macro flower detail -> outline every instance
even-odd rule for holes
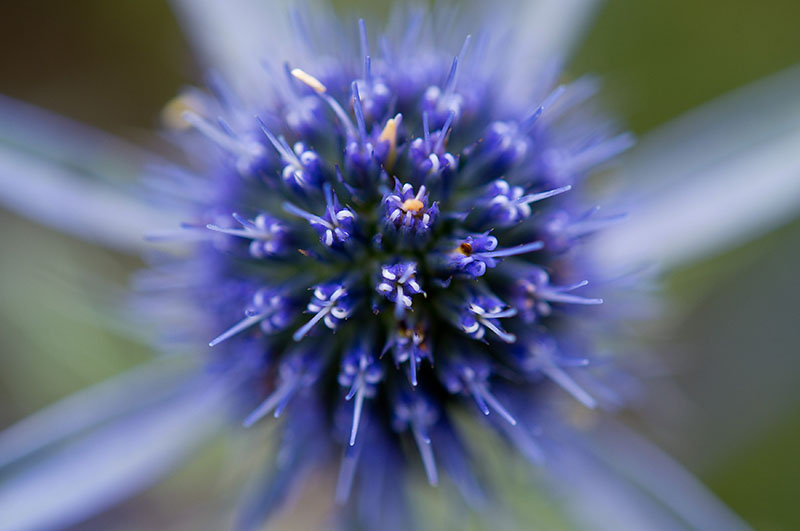
[[[260,328],[265,334],[272,334],[286,327],[291,321],[292,314],[290,301],[278,291],[262,288],[257,291],[253,297],[252,303],[245,311],[246,317],[209,343],[212,347],[240,332],[258,323]]]
[[[386,224],[407,233],[415,235],[424,233],[430,230],[438,214],[438,204],[428,205],[428,192],[423,184],[415,194],[413,186],[409,184],[402,185],[396,180],[393,193],[386,195],[383,200],[386,210]]]
[[[424,295],[424,292],[415,278],[416,274],[416,264],[412,263],[403,263],[390,266],[383,266],[381,269],[381,278],[375,290],[383,295],[390,301],[396,304],[396,314],[400,317],[405,309],[411,309],[412,305],[412,296],[420,293]]]
[[[307,335],[320,320],[331,330],[336,330],[340,323],[352,314],[354,303],[345,286],[340,283],[334,282],[314,287],[312,299],[307,306],[307,311],[314,316],[294,333],[293,340],[298,341]]]
[[[454,250],[448,253],[448,265],[453,271],[462,273],[471,277],[476,278],[484,275],[488,268],[495,268],[503,257],[507,257],[524,254],[542,249],[544,245],[540,240],[506,249],[497,249],[498,241],[496,237],[483,233],[468,236],[458,243]]]
[[[534,322],[538,316],[547,317],[552,313],[552,303],[586,305],[595,305],[604,303],[601,298],[593,298],[572,294],[571,292],[587,285],[588,281],[584,280],[570,285],[562,286],[552,285],[547,271],[541,268],[530,268],[524,277],[515,280],[515,286],[512,297],[520,314],[526,322]]]
[[[403,48],[402,57],[419,57],[424,69],[400,61],[389,34],[381,38],[382,52],[373,56],[363,20],[354,32],[360,53],[346,49],[323,66],[313,60],[284,66],[285,76],[271,80],[278,98],[261,100],[255,109],[241,108],[220,83],[195,108],[182,113],[190,128],[177,131],[176,139],[191,153],[208,153],[194,171],[207,176],[212,201],[194,205],[199,218],[222,215],[240,226],[230,228],[207,222],[208,230],[230,241],[214,240],[210,250],[201,244],[193,259],[213,271],[209,283],[187,294],[206,301],[208,315],[230,327],[210,343],[217,355],[231,361],[260,344],[264,353],[249,379],[270,392],[246,414],[244,425],[252,426],[269,413],[305,416],[306,396],[329,412],[317,437],[320,446],[337,445],[346,448],[338,497],[343,502],[360,483],[356,478],[363,444],[379,444],[404,457],[406,472],[421,464],[430,483],[439,482],[438,453],[463,444],[451,416],[461,409],[500,419],[508,442],[529,441],[531,428],[524,404],[551,378],[560,386],[577,387],[568,373],[584,366],[559,362],[567,356],[553,356],[536,369],[530,360],[530,345],[546,337],[560,345],[572,319],[599,320],[597,316],[574,314],[573,308],[603,302],[585,293],[591,263],[581,258],[583,237],[603,227],[582,213],[593,210],[581,190],[584,175],[619,152],[620,141],[597,134],[602,129],[582,107],[583,95],[572,97],[573,87],[544,79],[537,95],[521,108],[504,105],[477,41],[467,36],[460,47],[450,51],[434,41],[419,49]],[[239,299],[245,306],[244,320],[229,315]],[[557,179],[552,172],[554,152],[559,153]],[[407,439],[416,449],[416,458],[405,451]],[[561,130],[578,119],[579,129]],[[239,289],[219,290],[234,281]],[[526,328],[534,320],[539,329]]]
[[[504,179],[499,179],[490,184],[486,194],[485,205],[487,211],[484,218],[487,222],[491,221],[496,226],[509,226],[528,218],[532,212],[531,204],[536,202],[570,190],[571,186],[569,185],[549,191],[535,194],[526,194],[521,186],[511,186]]]
[[[494,295],[481,293],[470,293],[459,312],[458,317],[458,326],[471,338],[483,341],[487,330],[491,331],[497,338],[507,343],[515,343],[517,337],[502,328],[499,319],[515,317],[518,311],[506,305]]]
[[[226,228],[211,224],[207,225],[208,229],[226,234],[250,239],[249,253],[256,258],[261,258],[278,254],[286,250],[288,243],[285,225],[270,216],[263,214],[257,215],[254,220],[247,220],[233,212],[232,217],[240,224],[242,228]]]
[[[377,384],[382,380],[384,373],[382,365],[374,355],[370,354],[368,345],[361,344],[351,350],[342,361],[341,368],[338,377],[338,382],[342,387],[349,388],[344,400],[351,400],[355,397],[352,426],[350,434],[349,445],[354,446],[357,436],[364,399],[376,396],[378,388]]]
[[[616,258],[629,242],[606,237],[637,197],[599,197],[595,180],[634,142],[594,103],[595,82],[562,74],[555,62],[524,61],[529,53],[508,44],[537,42],[525,28],[511,39],[496,22],[481,24],[447,9],[420,12],[398,9],[382,32],[374,36],[364,20],[341,26],[331,11],[316,20],[309,11],[292,10],[285,29],[270,21],[276,36],[257,40],[249,33],[228,33],[220,41],[231,64],[209,72],[205,88],[187,88],[163,109],[164,135],[184,152],[173,162],[154,155],[141,183],[148,194],[142,217],[117,215],[113,200],[95,211],[73,212],[64,230],[80,235],[89,224],[111,248],[140,251],[142,237],[130,244],[130,219],[169,220],[163,230],[148,234],[147,268],[135,277],[134,316],[163,332],[157,346],[200,355],[203,368],[191,367],[192,379],[164,400],[171,406],[152,414],[161,397],[136,398],[147,406],[126,406],[121,394],[94,416],[78,417],[74,433],[57,424],[40,445],[25,446],[14,432],[0,437],[0,467],[87,430],[101,427],[99,442],[111,442],[86,471],[61,461],[63,476],[133,475],[130,489],[104,489],[106,480],[76,490],[76,509],[50,501],[53,516],[22,510],[18,521],[51,523],[62,511],[72,523],[155,480],[149,470],[136,471],[138,459],[163,464],[150,448],[165,426],[175,426],[164,440],[179,447],[196,434],[180,427],[223,411],[235,419],[234,432],[278,431],[272,462],[244,505],[241,528],[259,527],[302,482],[337,465],[334,520],[344,528],[413,527],[413,476],[458,491],[472,507],[485,507],[493,485],[488,464],[497,439],[537,465],[551,456],[564,483],[575,487],[577,506],[598,491],[592,467],[603,458],[591,440],[597,433],[580,410],[618,407],[637,391],[628,378],[621,321],[642,307],[633,285],[641,260]],[[141,434],[144,444],[121,437],[109,420],[118,413]],[[653,491],[652,480],[645,494],[666,499],[667,509],[692,513],[698,507]],[[17,506],[26,489],[0,488],[0,507]],[[51,168],[46,166],[31,187],[35,195],[45,188]],[[634,248],[649,242],[644,228],[632,231]],[[740,522],[720,508],[708,521]],[[93,452],[76,436],[80,464]],[[197,8],[222,15],[226,6],[212,2]],[[692,481],[670,476],[667,491]],[[30,215],[53,208],[41,198]],[[68,217],[56,213],[45,221],[54,225]],[[58,407],[41,418],[66,417]],[[630,298],[617,305],[620,285]],[[658,469],[668,474],[677,467],[660,463]],[[26,473],[9,485],[28,484]]]
[[[322,217],[311,214],[290,203],[283,205],[287,212],[307,220],[320,236],[320,240],[325,246],[330,247],[337,243],[340,244],[344,243],[349,239],[354,228],[356,216],[350,208],[342,208],[338,200],[327,184],[324,188],[325,194],[325,213]]]

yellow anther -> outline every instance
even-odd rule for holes
[[[191,128],[193,125],[184,118],[185,112],[193,112],[197,114],[203,114],[203,104],[197,96],[191,93],[184,93],[170,100],[163,108],[160,115],[162,123],[168,128],[181,131]]]
[[[387,141],[390,143],[388,155],[385,164],[385,168],[390,171],[395,163],[397,154],[396,150],[397,140],[397,127],[403,117],[399,114],[393,118],[389,119],[380,135],[378,140],[382,142]]]
[[[325,93],[327,89],[318,79],[299,68],[295,68],[291,70],[292,77],[293,76],[311,88],[315,91],[320,94]]]
[[[402,205],[402,209],[407,212],[411,212],[416,213],[424,208],[423,202],[415,198],[411,198],[404,201]]]

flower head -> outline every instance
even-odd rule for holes
[[[360,455],[377,450],[404,457],[386,472],[405,475],[421,464],[430,483],[437,484],[442,452],[464,452],[452,418],[459,410],[496,419],[510,443],[529,439],[534,427],[525,423],[527,402],[539,395],[548,377],[571,392],[581,388],[568,376],[571,320],[598,318],[572,311],[578,306],[603,302],[584,289],[591,274],[581,252],[582,239],[603,224],[587,222],[583,179],[592,169],[624,149],[628,137],[607,138],[570,85],[557,85],[544,76],[524,107],[504,100],[487,47],[492,35],[482,35],[477,46],[466,33],[461,48],[451,49],[435,39],[400,39],[383,34],[380,52],[373,53],[363,20],[352,33],[358,49],[345,46],[337,55],[285,66],[285,74],[272,80],[275,96],[248,107],[218,88],[182,115],[188,126],[175,135],[191,154],[202,153],[193,170],[206,178],[207,200],[196,205],[200,223],[214,238],[188,259],[214,273],[188,294],[204,302],[205,311],[224,331],[209,343],[217,354],[229,360],[253,356],[252,344],[259,345],[261,362],[252,365],[246,381],[262,395],[243,420],[250,427],[267,415],[322,416],[313,445],[346,449],[339,490],[340,501],[348,499],[351,488],[368,488],[369,482],[356,480]],[[288,445],[300,469],[314,463],[308,446]],[[553,347],[546,352],[533,346],[545,342]],[[224,226],[211,220],[221,218],[236,221]],[[224,289],[234,280],[239,290]]]

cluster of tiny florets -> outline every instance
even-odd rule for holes
[[[526,109],[509,109],[499,98],[500,92],[478,49],[471,61],[469,38],[457,56],[394,48],[383,38],[381,55],[373,57],[361,23],[361,60],[354,68],[352,58],[289,66],[275,84],[280,95],[246,117],[218,83],[216,97],[202,96],[181,107],[182,137],[193,153],[217,148],[217,164],[204,170],[210,179],[202,209],[203,222],[189,228],[209,236],[209,244],[196,255],[210,287],[197,298],[221,329],[208,333],[219,360],[249,356],[253,395],[262,394],[244,422],[249,426],[271,412],[277,417],[295,402],[304,433],[314,427],[318,441],[337,442],[346,449],[339,492],[346,499],[361,458],[375,463],[388,454],[407,455],[404,439],[415,445],[430,483],[438,482],[437,456],[465,453],[450,416],[459,407],[493,420],[515,445],[533,444],[532,427],[520,421],[546,376],[574,394],[585,395],[564,367],[580,365],[558,341],[576,305],[600,304],[601,300],[579,294],[586,283],[576,251],[582,237],[602,225],[591,209],[581,209],[580,183],[588,171],[623,149],[627,140],[586,133],[559,134],[558,120],[575,112],[585,95],[570,96],[570,87],[552,87]],[[188,189],[196,181],[183,178]]]

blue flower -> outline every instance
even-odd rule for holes
[[[591,87],[584,79],[562,84],[553,69],[520,62],[503,53],[506,44],[498,26],[476,33],[475,20],[446,20],[456,37],[441,27],[426,28],[420,16],[370,36],[365,21],[342,27],[294,13],[286,51],[236,49],[271,55],[262,69],[243,68],[232,58],[205,90],[187,90],[164,109],[169,136],[185,150],[187,165],[165,164],[150,173],[151,200],[180,212],[183,230],[173,238],[189,246],[185,252],[157,258],[143,282],[156,289],[143,296],[163,308],[194,308],[201,317],[167,325],[169,333],[203,340],[204,372],[191,383],[203,399],[171,398],[176,414],[166,407],[152,416],[158,422],[202,418],[225,401],[246,428],[285,415],[281,455],[267,487],[256,491],[244,525],[257,525],[306,474],[342,454],[336,497],[346,515],[370,527],[406,503],[405,487],[420,470],[432,486],[446,476],[470,502],[487,499],[478,486],[483,460],[469,451],[469,431],[458,425],[466,418],[489,428],[524,457],[539,462],[547,445],[572,424],[561,399],[565,392],[589,409],[614,404],[604,378],[624,371],[600,362],[601,343],[625,314],[601,308],[600,291],[615,293],[609,270],[616,259],[596,250],[609,241],[595,236],[621,219],[600,214],[585,180],[631,146],[631,135],[617,133],[590,105]],[[73,522],[95,507],[81,506],[64,519]],[[117,454],[108,453],[95,461],[111,467]],[[118,441],[117,432],[101,433],[100,441]],[[244,30],[230,42],[254,37]],[[141,448],[131,459],[152,457]],[[722,510],[719,519],[739,524]],[[20,456],[39,449],[15,449]],[[169,440],[181,440],[177,428]]]
[[[472,466],[464,450],[464,434],[454,426],[454,415],[496,416],[526,436],[508,437],[505,426],[499,430],[512,446],[533,436],[535,426],[526,416],[527,405],[548,388],[548,378],[571,392],[589,396],[569,373],[590,373],[590,355],[582,356],[580,366],[570,362],[576,320],[603,322],[607,315],[575,312],[573,307],[603,302],[589,292],[587,278],[597,278],[582,242],[604,224],[585,220],[592,206],[582,188],[586,176],[630,144],[627,136],[607,136],[597,116],[587,111],[576,87],[543,77],[528,103],[505,102],[488,54],[495,36],[480,34],[474,43],[467,33],[456,49],[435,37],[405,42],[388,33],[378,37],[382,51],[374,53],[363,19],[343,48],[323,62],[312,56],[284,67],[285,75],[271,81],[276,97],[247,105],[218,82],[209,93],[183,97],[175,138],[194,159],[195,173],[204,175],[207,192],[186,227],[209,241],[178,260],[213,272],[201,283],[179,294],[202,305],[210,319],[228,328],[209,343],[231,372],[247,365],[242,402],[264,394],[245,416],[244,426],[251,426],[270,413],[305,419],[311,407],[325,407],[312,444],[284,447],[297,463],[292,475],[312,465],[311,455],[337,447],[346,449],[337,496],[343,504],[357,491],[372,487],[358,478],[364,446],[385,446],[398,462],[384,471],[372,468],[369,474],[392,474],[392,481],[401,486],[421,463],[430,484],[437,484],[443,452],[458,452],[462,468],[453,480],[471,482]],[[221,217],[237,221],[242,228],[222,228],[212,221]],[[531,346],[546,338],[552,348],[546,353]],[[539,328],[529,331],[525,322],[534,319]]]

